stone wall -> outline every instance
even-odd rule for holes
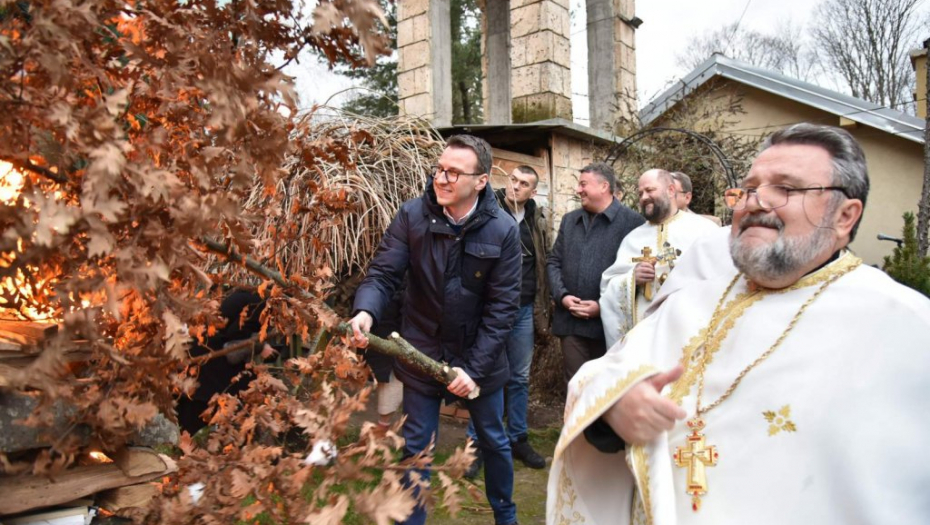
[[[550,209],[553,220],[553,234],[557,233],[562,217],[567,213],[580,207],[575,191],[580,170],[597,159],[603,158],[602,152],[589,141],[581,140],[557,133],[553,133],[551,137],[552,164],[552,179],[550,189]]]
[[[401,114],[421,116],[431,121],[438,127],[451,124],[452,105],[451,98],[451,56],[449,0],[402,0],[397,5],[398,32],[397,36],[399,105]]]

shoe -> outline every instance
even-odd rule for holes
[[[467,469],[464,474],[464,478],[471,480],[476,478],[480,470],[483,465],[483,455],[480,448],[475,450],[475,458],[471,465]]]
[[[514,459],[518,459],[524,463],[527,467],[534,469],[542,469],[546,467],[546,459],[535,451],[525,438],[521,440],[517,441],[512,444],[512,455]]]

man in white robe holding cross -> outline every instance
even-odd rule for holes
[[[845,248],[854,237],[869,190],[864,154],[852,135],[839,128],[798,123],[771,136],[740,187],[726,191],[726,202],[734,211],[729,249],[735,268],[706,266],[709,250],[724,258],[714,234],[684,255],[672,279],[689,275],[651,316],[640,323],[602,358],[585,364],[570,383],[564,425],[550,473],[546,523],[622,524],[775,523],[926,523],[930,512],[930,447],[930,300],[862,262]],[[691,260],[712,272],[696,276]]]
[[[615,262],[603,273],[601,281],[600,314],[603,323],[607,348],[611,347],[643,317],[655,294],[671,271],[678,256],[697,239],[708,233],[720,229],[713,223],[698,215],[679,210],[676,203],[674,182],[670,173],[660,169],[651,169],[641,175],[638,184],[640,211],[648,221],[636,228],[625,237],[618,250]]]

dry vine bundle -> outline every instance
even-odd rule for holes
[[[279,180],[272,189],[259,182],[252,187],[244,208],[256,215],[265,214],[254,227],[256,241],[261,245],[271,247],[275,265],[287,274],[309,275],[326,265],[338,276],[345,276],[365,268],[377,249],[381,236],[403,202],[421,195],[431,166],[441,153],[444,143],[428,122],[416,117],[373,118],[346,113],[334,108],[319,107],[297,119],[293,136],[298,151],[286,160],[288,176]],[[306,163],[302,147],[312,149],[339,142],[339,150],[329,150],[329,159],[312,150],[316,157],[313,164]],[[339,211],[337,216],[321,217],[314,212],[321,209],[316,202],[332,203]],[[288,242],[282,242],[281,232],[288,232]],[[320,254],[326,254],[327,260],[314,259]]]

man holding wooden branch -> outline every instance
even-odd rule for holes
[[[403,338],[431,359],[448,363],[457,374],[448,386],[408,365],[398,362],[394,372],[404,384],[403,407],[407,418],[404,423],[405,457],[411,457],[429,447],[438,430],[440,404],[444,398],[464,398],[476,429],[485,463],[486,492],[497,525],[516,524],[516,508],[512,500],[513,472],[510,441],[503,424],[504,386],[511,377],[504,347],[518,310],[521,278],[521,255],[519,233],[514,219],[500,209],[488,181],[491,164],[491,148],[483,139],[467,135],[450,137],[423,195],[404,204],[388,229],[356,295],[352,322],[354,344],[365,347],[369,342],[364,335],[383,316],[386,305],[407,273],[408,277],[401,328]],[[404,524],[423,524],[426,520],[426,509],[420,504]],[[408,475],[405,479],[408,485],[428,486],[429,471],[419,471],[420,482]]]

